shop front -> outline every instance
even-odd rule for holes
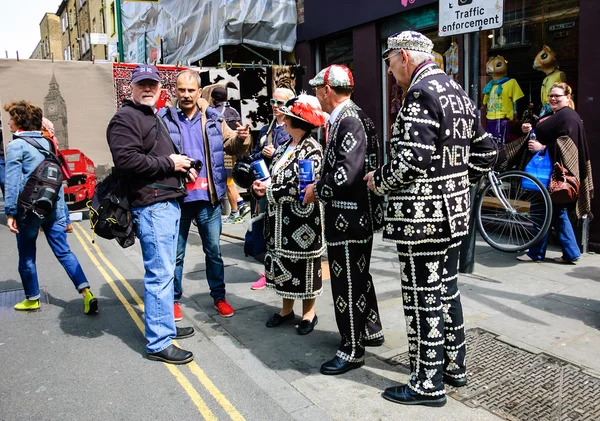
[[[352,0],[342,3],[304,0],[304,23],[299,25],[296,57],[307,69],[303,84],[308,91],[308,79],[331,63],[342,63],[352,68],[356,83],[354,99],[373,119],[382,138],[386,140],[401,103],[401,90],[387,70],[381,57],[388,35],[405,30],[418,30],[433,40],[436,62],[466,90],[480,109],[486,129],[502,143],[510,142],[521,133],[520,127],[523,121],[535,122],[548,113],[548,93],[553,82],[564,81],[573,88],[575,108],[584,121],[589,143],[593,170],[600,179],[600,148],[593,147],[600,139],[600,124],[595,103],[600,97],[600,84],[596,83],[600,54],[596,25],[600,18],[600,2],[596,0],[504,0],[502,26],[498,28],[443,37],[439,36],[439,5],[437,0],[374,0],[367,3]],[[589,243],[592,250],[600,249],[600,221],[593,220],[590,227]],[[592,201],[592,211],[600,209],[600,199]],[[449,0],[460,4],[464,6],[465,0]]]

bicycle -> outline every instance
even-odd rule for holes
[[[503,252],[522,252],[541,240],[549,229],[552,217],[552,208],[550,196],[545,186],[536,178],[522,171],[513,170],[502,173],[490,170],[487,175],[487,182],[485,178],[480,184],[475,204],[476,219],[478,230],[485,241],[492,247]],[[523,188],[523,182],[525,178],[538,187],[530,190]]]

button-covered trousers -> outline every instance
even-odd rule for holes
[[[457,283],[459,259],[460,241],[450,244],[434,245],[430,244],[414,246],[398,245],[404,312],[407,330],[411,376],[408,386],[414,391],[422,395],[439,396],[445,393],[443,379],[444,374],[454,378],[460,378],[466,375],[465,359],[466,355],[463,313]]]
[[[383,336],[381,321],[380,321],[375,289],[370,271],[370,265],[372,246],[372,238],[362,243],[346,242],[336,245],[328,245],[328,256],[332,291],[336,320],[341,337],[341,345],[336,355],[346,361],[357,362],[364,360],[364,348],[363,341],[367,339],[375,339]]]

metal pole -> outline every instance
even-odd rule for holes
[[[118,46],[119,62],[123,63],[124,61],[123,37],[122,31],[121,10],[121,0],[115,0],[116,16],[116,21],[118,41]]]
[[[220,59],[220,63],[224,63],[224,56],[223,47],[221,46],[219,47]]]
[[[479,62],[480,54],[480,40],[479,33],[477,32],[471,34],[471,50],[470,54],[472,58],[472,62],[471,66],[472,70],[472,83],[471,98],[475,103],[476,107],[479,107],[479,83],[480,79],[479,74],[480,60]]]

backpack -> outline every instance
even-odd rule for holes
[[[106,239],[115,239],[123,248],[127,248],[135,243],[135,229],[132,215],[129,203],[127,187],[123,185],[119,173],[114,167],[112,173],[96,185],[94,195],[91,201],[87,202],[91,227],[94,234]]]
[[[46,150],[34,138],[15,136],[22,139],[37,149],[44,157],[44,159],[28,178],[18,198],[18,205],[22,210],[25,215],[33,214],[42,219],[50,215],[59,199],[60,191],[63,179],[61,168],[61,163],[56,154],[56,151]],[[52,150],[54,148],[53,142],[49,141]]]

